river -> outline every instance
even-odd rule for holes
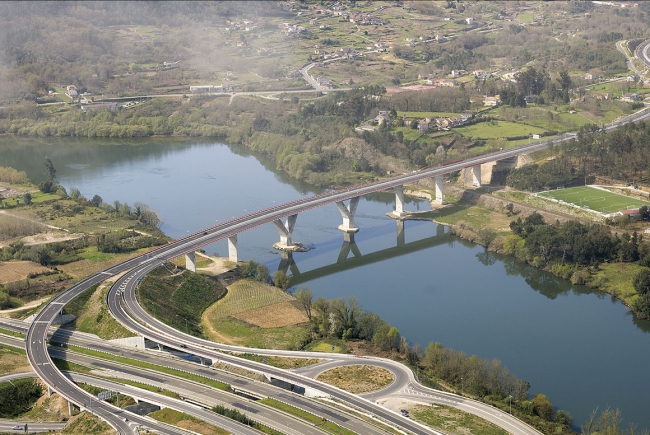
[[[353,245],[346,245],[337,227],[342,221],[335,204],[299,214],[293,239],[311,248],[310,252],[293,254],[292,272],[318,296],[329,298],[356,296],[364,307],[397,327],[410,343],[420,343],[424,349],[429,341],[485,358],[496,358],[520,378],[531,382],[531,393],[544,392],[556,407],[569,411],[579,427],[595,408],[621,408],[625,426],[633,422],[641,428],[650,428],[650,414],[643,399],[650,376],[645,364],[650,358],[650,323],[636,320],[623,305],[606,294],[578,286],[505,257],[485,252],[484,248],[449,235],[445,229],[429,222],[407,221],[400,236],[396,222],[384,215],[394,208],[394,195],[388,193],[362,197],[354,221],[360,229]],[[36,184],[45,178],[43,161],[47,155],[56,167],[58,181],[69,190],[76,186],[87,199],[98,193],[106,202],[143,202],[161,214],[162,231],[175,238],[255,210],[322,191],[315,187],[291,179],[276,171],[272,163],[241,148],[214,143],[171,139],[140,140],[127,142],[72,139],[16,139],[7,137],[0,139],[0,166],[11,166],[25,171]],[[281,265],[281,257],[271,246],[279,239],[275,227],[269,224],[238,235],[240,260],[253,258],[269,266],[272,273]],[[225,241],[206,247],[208,254],[228,255]],[[406,209],[429,209],[428,203],[411,199]]]

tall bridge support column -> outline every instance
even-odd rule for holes
[[[481,167],[482,166],[479,165],[472,167],[472,182],[474,187],[480,187],[481,185]]]
[[[186,269],[192,271],[192,272],[196,272],[196,262],[195,253],[193,250],[192,252],[185,254],[186,264]]]
[[[273,221],[280,236],[280,242],[275,244],[274,247],[281,250],[292,250],[296,249],[296,245],[292,242],[292,235],[298,215],[296,214],[288,217],[286,222],[284,224],[280,219]]]
[[[74,410],[73,403],[70,401],[68,401],[68,410],[69,416],[73,416],[74,414]]]
[[[444,202],[443,198],[444,182],[444,176],[440,175],[435,177],[435,199],[434,203],[438,205],[442,205]]]
[[[393,213],[393,215],[397,216],[398,217],[402,217],[406,215],[407,214],[404,210],[404,200],[403,185],[395,186],[396,204],[395,209]]]
[[[350,200],[349,206],[346,206],[343,201],[336,202],[337,207],[338,207],[343,219],[343,223],[337,228],[346,233],[355,233],[359,231],[359,228],[354,226],[354,218],[360,197],[355,197]]]
[[[228,250],[229,260],[236,263],[238,262],[238,251],[237,238],[237,234],[228,237]]]

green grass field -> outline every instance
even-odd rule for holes
[[[634,209],[644,205],[650,205],[648,202],[598,189],[586,186],[554,190],[540,193],[539,196],[554,199],[599,212],[605,214],[613,213],[621,210]]]
[[[493,121],[491,122],[484,122],[462,127],[454,128],[453,130],[467,137],[471,137],[477,139],[486,139],[505,138],[521,136],[527,136],[530,134],[543,134],[546,130],[534,126],[524,125],[506,121]]]

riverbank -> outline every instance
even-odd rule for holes
[[[411,213],[406,219],[427,220],[449,227],[452,234],[485,247],[487,251],[512,256],[506,245],[506,238],[513,234],[510,228],[510,222],[524,218],[534,213],[540,214],[547,223],[574,221],[585,223],[594,223],[581,216],[570,215],[511,200],[512,195],[503,195],[491,190],[471,190],[452,185],[446,185],[447,192],[444,198],[450,202],[443,206],[432,204],[432,211]],[[633,280],[636,273],[645,268],[633,262],[618,262],[602,263],[596,266],[583,266],[568,263],[563,267],[549,263],[544,268],[528,261],[525,262],[575,284],[580,284],[609,294],[621,302],[633,313],[634,302],[638,297],[633,285]],[[430,200],[432,181],[426,180],[422,184],[423,190],[419,186],[405,191],[414,196]],[[609,227],[612,232],[621,235],[626,231]],[[508,204],[513,204],[512,213],[507,210]]]

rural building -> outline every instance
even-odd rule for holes
[[[498,106],[500,103],[500,99],[497,95],[496,97],[485,97],[484,100],[484,106]]]
[[[78,94],[77,90],[75,85],[68,85],[66,89],[67,89],[67,95],[73,98],[77,96]]]
[[[639,94],[633,93],[625,93],[621,98],[622,101],[631,102],[633,102],[644,99]]]
[[[587,80],[598,80],[599,78],[600,77],[596,74],[591,73],[587,73],[584,75],[584,79]]]

